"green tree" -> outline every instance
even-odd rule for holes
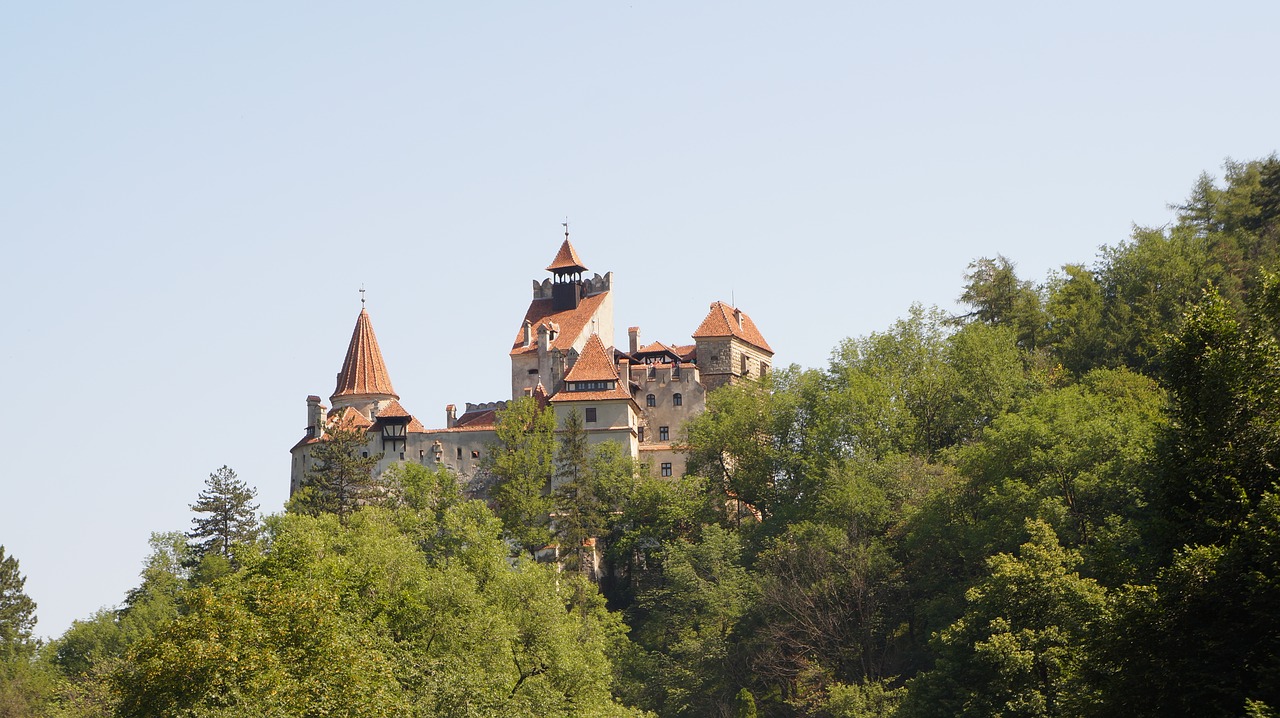
[[[560,444],[556,454],[557,484],[552,496],[555,509],[555,535],[564,549],[569,566],[585,574],[593,572],[591,558],[598,550],[595,540],[606,538],[611,532],[616,516],[638,475],[637,463],[622,452],[621,446],[615,442],[605,442],[593,448],[589,446],[581,415],[574,408],[567,416],[559,438]]]
[[[192,519],[193,528],[185,535],[192,543],[192,548],[197,558],[212,553],[231,560],[234,545],[252,543],[259,535],[259,523],[256,513],[258,506],[252,502],[257,491],[238,479],[234,471],[225,465],[210,475],[196,502],[189,508],[198,515]]]
[[[1020,548],[1019,555],[999,554],[988,560],[989,576],[968,591],[966,614],[937,636],[938,659],[934,669],[910,681],[902,712],[905,716],[1078,716],[1087,713],[1099,699],[1084,676],[1089,660],[1085,641],[1105,606],[1105,591],[1092,580],[1080,577],[1074,570],[1081,560],[1076,552],[1062,548],[1048,523],[1028,520],[1026,527],[1031,539]]]
[[[551,541],[549,523],[554,501],[550,495],[550,483],[556,467],[555,415],[549,407],[541,407],[533,397],[519,397],[499,412],[495,431],[497,442],[486,455],[484,468],[497,479],[491,494],[496,512],[503,522],[505,531],[525,552],[533,554]]]
[[[983,257],[971,263],[965,276],[966,285],[959,301],[972,307],[970,312],[957,318],[959,322],[976,321],[995,326],[1004,326],[1014,330],[1020,346],[1029,351],[1035,349],[1043,339],[1042,335],[1046,321],[1039,294],[1030,282],[1017,277],[1014,264],[1004,256],[998,255],[994,258]]]
[[[343,522],[362,505],[383,500],[387,492],[374,479],[373,473],[383,454],[366,455],[367,432],[358,428],[337,428],[329,432],[326,439],[315,446],[312,457],[316,465],[306,472],[307,485],[291,504],[291,509],[309,514],[334,513]]]
[[[20,573],[18,560],[11,555],[6,556],[4,546],[0,544],[0,661],[12,660],[20,656],[28,655],[36,646],[32,635],[36,621],[36,604],[24,591],[26,578]]]

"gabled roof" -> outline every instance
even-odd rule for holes
[[[486,409],[482,410],[469,411],[458,417],[454,428],[471,427],[469,428],[491,427],[496,426],[496,415],[497,413],[495,409]]]
[[[574,365],[565,377],[565,382],[584,381],[596,381],[619,380],[616,368],[598,334],[592,334],[584,346],[581,354]]]
[[[576,401],[625,400],[635,402],[629,391],[621,386],[615,365],[598,334],[592,334],[579,357],[564,379],[565,388],[554,395],[551,400],[555,402]],[[605,390],[573,391],[567,390],[571,382],[610,381],[614,382],[614,388]]]
[[[748,315],[725,303],[717,301],[712,303],[708,315],[693,334],[693,338],[735,337],[772,354],[772,350]],[[741,324],[739,324],[737,316],[741,316]]]
[[[373,426],[373,423],[354,407],[347,406],[329,411],[327,426],[331,428],[335,427],[339,429],[367,429]]]
[[[341,396],[379,394],[398,398],[391,384],[367,311],[362,308],[353,333],[342,368],[337,377],[336,387],[331,399]]]
[[[398,401],[392,400],[379,410],[376,418],[411,418],[411,416]]]
[[[567,352],[588,325],[591,319],[609,293],[604,292],[582,298],[577,308],[555,311],[552,298],[532,300],[515,338],[510,354],[515,355],[538,352],[537,329],[543,322],[552,322],[560,326],[560,331],[550,343],[552,348]],[[533,333],[529,346],[524,346],[523,337],[525,320],[531,324]]]
[[[553,261],[546,269],[552,272],[563,272],[578,271],[585,272],[587,269],[571,244],[566,237]]]

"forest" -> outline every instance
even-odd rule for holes
[[[656,478],[613,447],[590,448],[577,421],[557,433],[549,411],[530,400],[513,402],[502,414],[487,468],[496,479],[486,500],[466,497],[451,474],[406,463],[375,481],[357,438],[336,431],[306,489],[279,514],[259,519],[253,491],[226,466],[213,473],[194,503],[190,531],[157,534],[136,589],[48,642],[32,637],[37,606],[24,594],[19,558],[0,552],[0,717],[214,716],[583,716],[897,718],[960,716],[1280,716],[1280,157],[1226,162],[1220,179],[1203,173],[1166,227],[1136,227],[1130,238],[1038,281],[1018,276],[1014,262],[1000,254],[971,262],[959,291],[961,315],[918,305],[886,330],[839,343],[825,368],[789,368],[712,392],[705,412],[683,429],[690,472],[677,480]],[[549,543],[560,546],[558,562],[534,560]]]

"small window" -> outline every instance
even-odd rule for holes
[[[741,357],[741,374],[744,376],[750,376],[750,369],[748,363],[749,359],[747,355],[743,354]]]
[[[653,394],[648,394],[646,398],[646,407],[656,407],[656,396]]]
[[[666,477],[670,477],[673,475],[672,464],[668,462],[661,464],[661,476]]]
[[[675,393],[672,398],[673,406],[682,406],[682,394],[678,393]]]
[[[648,370],[648,379],[656,379],[656,366],[651,364],[650,363]]]
[[[367,451],[361,453],[363,458],[368,458],[369,455]]]
[[[672,371],[672,379],[681,379],[681,364],[677,361],[674,365]]]
[[[405,454],[404,452],[400,452],[399,457],[399,459],[403,461],[405,458]]]
[[[462,455],[463,451],[461,447],[457,447],[456,450],[456,454],[458,459],[462,459]]]
[[[526,370],[529,375],[535,375],[539,373],[539,369],[535,368],[533,368],[533,369]]]
[[[669,440],[669,427],[665,426],[659,426],[659,440],[664,442]]]
[[[476,459],[480,458],[480,452],[477,450],[472,450],[471,453],[471,458]]]
[[[768,369],[768,365],[762,360],[760,361],[759,372],[760,376],[763,377],[767,374]]]
[[[638,427],[638,439],[639,443],[644,443],[645,439],[645,431],[644,427]]]
[[[585,408],[585,421],[588,423],[597,423],[597,415],[596,408],[592,407]]]

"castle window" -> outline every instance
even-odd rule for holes
[[[668,462],[661,463],[661,476],[666,477],[671,477],[673,474],[672,464]]]
[[[527,370],[527,374],[531,375],[535,375],[539,373],[539,369],[535,368]]]
[[[471,452],[471,458],[476,459],[480,458],[480,453],[478,450],[474,450],[472,451]]]
[[[403,461],[405,458],[405,454],[404,452],[400,452],[399,457],[399,459]]]
[[[648,371],[648,379],[656,379],[656,366],[650,363]]]
[[[457,459],[462,459],[462,453],[463,451],[461,447],[457,447],[456,450]]]
[[[682,394],[678,393],[675,393],[672,398],[673,406],[682,406]]]
[[[741,374],[744,376],[749,376],[749,372],[750,372],[748,364],[749,359],[744,353],[741,357]]]
[[[659,441],[665,442],[669,440],[669,427],[665,426],[659,426]]]
[[[671,375],[673,379],[681,379],[681,366],[679,361],[676,361],[672,369],[672,375]]]
[[[588,423],[596,423],[597,419],[597,412],[595,407],[589,407],[585,409],[585,421]]]
[[[644,443],[645,439],[645,431],[644,427],[638,427],[638,439],[639,443]]]
[[[759,372],[761,377],[765,376],[768,370],[768,366],[762,359],[760,362],[760,368]]]
[[[367,451],[363,451],[365,452],[362,452],[362,457],[364,458],[368,458],[369,455]]]
[[[646,398],[646,406],[651,407],[656,407],[656,396],[653,394],[648,394]]]

